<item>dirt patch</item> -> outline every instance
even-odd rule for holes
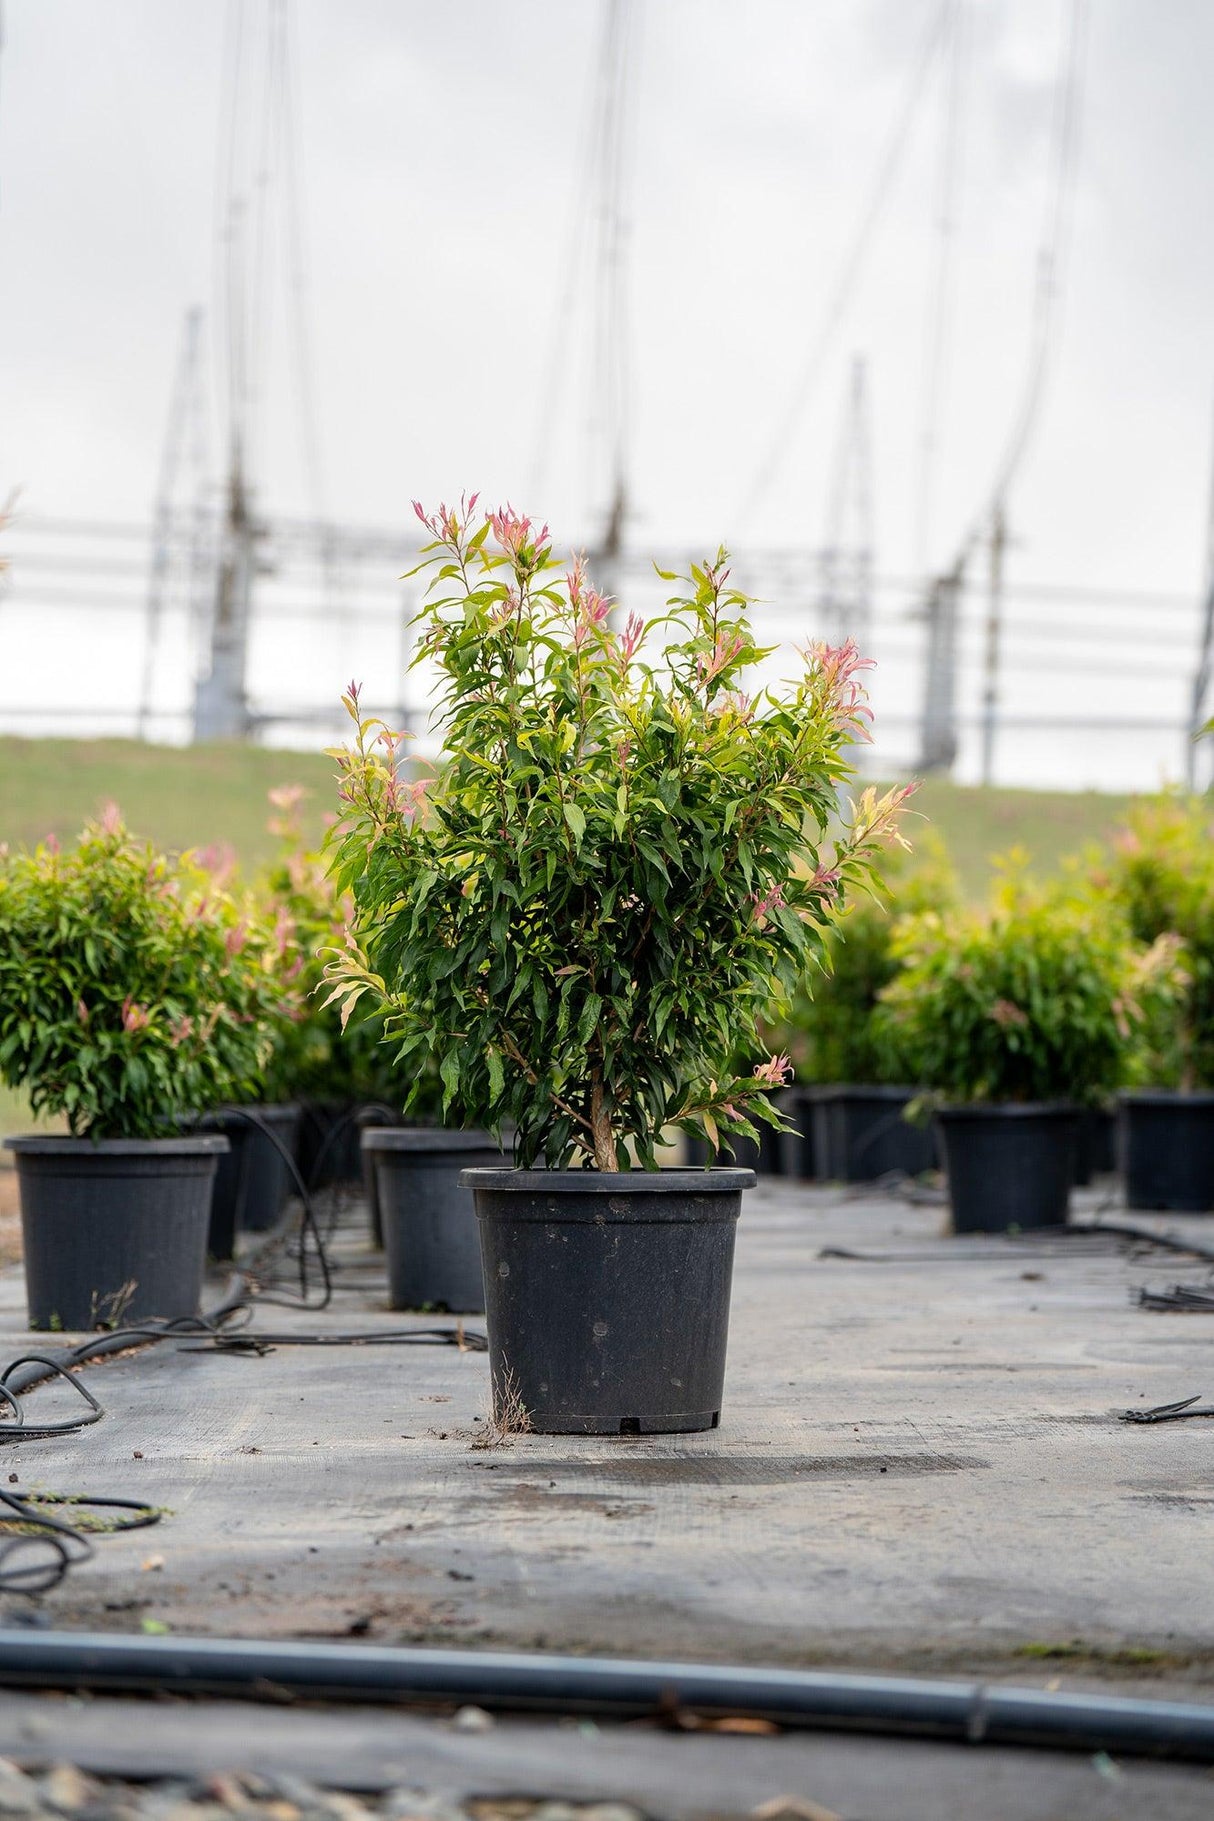
[[[612,1498],[590,1492],[556,1490],[539,1484],[507,1481],[491,1482],[497,1501],[508,1502],[524,1509],[547,1509],[556,1508],[585,1513],[596,1513],[610,1519],[641,1517],[653,1513],[654,1507],[651,1503],[635,1498]]]

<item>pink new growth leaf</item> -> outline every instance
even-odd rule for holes
[[[833,707],[838,725],[861,717],[872,720],[865,689],[858,673],[875,667],[875,661],[861,656],[854,639],[850,637],[836,647],[825,641],[813,641],[804,648],[804,654],[820,680],[827,700]]]
[[[619,645],[621,658],[626,662],[631,660],[639,649],[643,641],[645,630],[645,621],[633,610],[629,615]]]
[[[707,686],[739,655],[745,644],[745,639],[739,634],[730,637],[724,631],[718,634],[711,660],[699,659],[699,668],[702,685]]]
[[[783,1086],[793,1076],[793,1069],[790,1058],[786,1053],[769,1058],[767,1062],[756,1065],[753,1072],[756,1080],[766,1085],[778,1087]]]
[[[550,541],[549,527],[546,523],[536,532],[529,517],[516,513],[512,506],[508,504],[487,516],[495,538],[502,550],[516,560],[530,547],[538,555],[545,553]]]
[[[146,1029],[150,1022],[150,1015],[146,1008],[136,1003],[129,994],[123,1003],[121,1017],[124,1031],[133,1034]]]
[[[752,894],[752,902],[754,906],[754,919],[759,929],[765,926],[768,912],[778,906],[782,906],[785,901],[782,888],[777,884],[762,895]]]

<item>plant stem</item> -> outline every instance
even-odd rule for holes
[[[595,1165],[601,1171],[610,1173],[617,1170],[616,1148],[610,1113],[604,1102],[603,1089],[600,1073],[596,1068],[592,1075],[591,1116],[590,1122],[593,1138]]]

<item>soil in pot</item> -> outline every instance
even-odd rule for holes
[[[874,1181],[894,1172],[914,1177],[938,1167],[935,1136],[930,1124],[911,1124],[903,1115],[917,1091],[909,1087],[860,1084],[834,1084],[807,1090],[812,1109],[813,1146],[820,1176],[825,1180],[852,1182]]]
[[[1078,1113],[1074,1106],[999,1104],[943,1107],[937,1115],[952,1210],[952,1229],[955,1233],[1059,1226],[1065,1224],[1073,1176]]]
[[[4,1141],[15,1155],[20,1192],[26,1285],[31,1329],[81,1331],[160,1318],[169,1320],[198,1314],[203,1282],[212,1188],[217,1164],[227,1151],[227,1140],[219,1133],[197,1134],[162,1140],[90,1140],[61,1137],[17,1137]]]
[[[371,1163],[387,1262],[390,1306],[397,1310],[445,1309],[451,1312],[481,1312],[485,1306],[480,1247],[471,1192],[460,1181],[462,1170],[475,1166],[499,1166],[509,1160],[488,1132],[448,1131],[437,1127],[366,1128],[361,1134],[363,1154]]]
[[[627,1434],[687,1432],[715,1428],[720,1422],[735,1233],[743,1191],[755,1184],[752,1170],[735,1168],[609,1174],[590,1171],[530,1171],[482,1168],[467,1171],[462,1180],[473,1188],[481,1239],[494,1404],[498,1417],[544,1433]]]
[[[1127,1206],[1135,1209],[1186,1212],[1214,1212],[1214,1092],[1181,1093],[1156,1091],[1131,1093],[1121,1097],[1120,1116]]]

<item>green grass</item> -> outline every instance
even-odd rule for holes
[[[0,737],[0,839],[14,845],[32,844],[52,833],[64,844],[75,838],[86,818],[97,814],[107,800],[116,801],[131,829],[174,851],[229,841],[245,868],[254,869],[271,856],[276,843],[265,827],[271,812],[266,793],[278,784],[301,783],[312,793],[303,805],[304,826],[318,841],[325,812],[336,806],[335,763],[320,753],[300,753],[229,744],[185,748],[155,747],[128,740],[55,741]]]
[[[310,792],[302,811],[305,831],[318,842],[326,815],[337,803],[333,761],[321,754],[280,751],[232,744],[184,748],[155,747],[129,740],[56,741],[0,737],[0,839],[13,845],[32,844],[52,833],[65,845],[112,798],[133,830],[170,851],[230,842],[245,872],[252,872],[272,856],[276,843],[268,831],[267,791],[279,784],[300,783]],[[992,856],[1023,846],[1039,871],[1052,871],[1064,855],[1106,838],[1123,814],[1129,798],[1098,794],[974,788],[929,780],[912,805],[943,838],[968,897],[980,900],[990,878]],[[22,1097],[0,1086],[0,1134],[30,1127],[30,1118]],[[912,841],[925,824],[912,820],[908,826]]]
[[[254,870],[273,852],[274,840],[267,830],[269,788],[299,782],[311,792],[304,806],[305,827],[318,840],[326,813],[336,807],[335,764],[321,753],[289,752],[232,744],[183,748],[155,747],[128,740],[55,741],[0,737],[0,839],[15,845],[33,843],[51,833],[65,843],[111,798],[135,831],[172,850],[230,841],[245,869]],[[1106,837],[1125,811],[1129,798],[1098,793],[967,787],[929,779],[911,806],[941,833],[969,897],[981,898],[990,875],[992,856],[1018,846],[1027,850],[1038,871],[1052,871],[1064,855]],[[909,825],[912,841],[919,824],[913,817]]]
[[[1036,873],[1055,872],[1063,858],[1094,842],[1103,843],[1122,819],[1132,799],[1125,795],[964,786],[933,779],[925,782],[910,804],[942,837],[967,897],[976,902],[984,897],[992,873],[992,859],[1017,847],[1026,850]],[[906,826],[913,844],[918,824],[912,816]]]

